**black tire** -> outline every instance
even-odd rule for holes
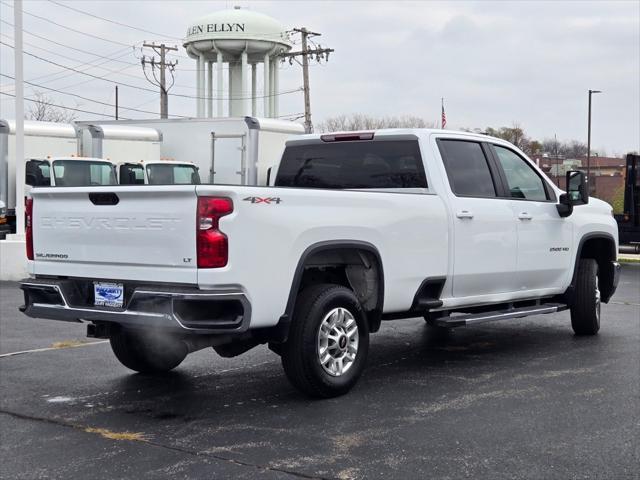
[[[184,359],[188,352],[186,344],[173,336],[159,334],[155,331],[150,333],[124,329],[120,329],[112,334],[110,338],[110,343],[113,351],[118,360],[127,368],[142,373],[159,373],[166,372],[178,366]]]
[[[299,294],[295,307],[288,339],[282,349],[282,362],[285,373],[292,384],[307,395],[318,398],[329,398],[345,394],[355,385],[365,366],[369,343],[369,331],[367,318],[356,296],[350,289],[334,284],[319,284],[307,288]],[[327,335],[321,335],[320,328],[323,323],[326,328],[332,319],[347,318],[343,322],[352,322],[347,313],[351,315],[355,321],[357,329],[355,334],[338,335],[338,342],[331,340],[331,349],[328,345],[325,352],[333,351],[335,356],[345,355],[353,355],[353,359],[345,364],[344,357],[340,361],[332,356],[327,365],[323,365],[320,358],[321,338],[327,339]],[[336,372],[344,365],[344,371],[340,374]],[[337,370],[333,375],[328,372],[331,368]]]
[[[579,259],[578,268],[575,290],[575,294],[570,311],[572,327],[576,335],[594,335],[598,333],[600,326],[600,315],[601,311],[600,298],[600,293],[598,287],[598,263],[593,259]]]

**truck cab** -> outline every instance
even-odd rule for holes
[[[157,161],[123,162],[118,164],[117,169],[118,179],[118,183],[122,185],[136,185],[140,184],[161,185],[200,184],[199,169],[193,162],[180,162],[164,160]]]
[[[110,185],[117,185],[114,166],[110,161],[98,158],[84,157],[49,157],[45,158],[33,158],[26,161],[25,166],[25,184],[30,187],[58,186],[69,187]]]

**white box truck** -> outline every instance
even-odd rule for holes
[[[121,125],[122,122],[107,124],[91,122],[76,122],[76,127],[80,133],[79,154],[86,157],[109,159],[115,163],[126,162],[136,162],[160,159],[163,136],[161,132],[154,128],[143,127],[132,125]]]
[[[24,158],[68,157],[78,154],[78,134],[74,126],[70,124],[24,120]],[[4,202],[7,209],[7,216],[12,225],[15,221],[16,194],[15,173],[15,120],[0,120],[0,201]]]
[[[201,180],[205,183],[251,185],[266,185],[270,168],[278,164],[287,138],[305,133],[302,124],[282,120],[251,117],[239,118],[212,118],[133,120],[100,122],[99,126],[106,132],[108,128],[145,127],[158,130],[162,136],[162,155],[156,155],[156,159],[163,157],[179,162],[192,162],[199,167]],[[91,152],[91,156],[99,156],[120,162],[115,156],[106,155],[104,150]],[[91,122],[75,122],[80,127]]]

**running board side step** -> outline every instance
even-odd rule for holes
[[[434,325],[444,327],[455,327],[478,324],[493,321],[525,317],[535,315],[554,313],[568,309],[567,305],[558,303],[550,303],[531,306],[514,308],[473,314],[458,314],[446,316],[438,318],[433,321]]]

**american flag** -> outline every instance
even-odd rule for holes
[[[444,129],[446,128],[446,122],[447,124],[446,118],[446,114],[445,112],[443,98],[442,100],[442,105],[441,124],[441,128]]]

